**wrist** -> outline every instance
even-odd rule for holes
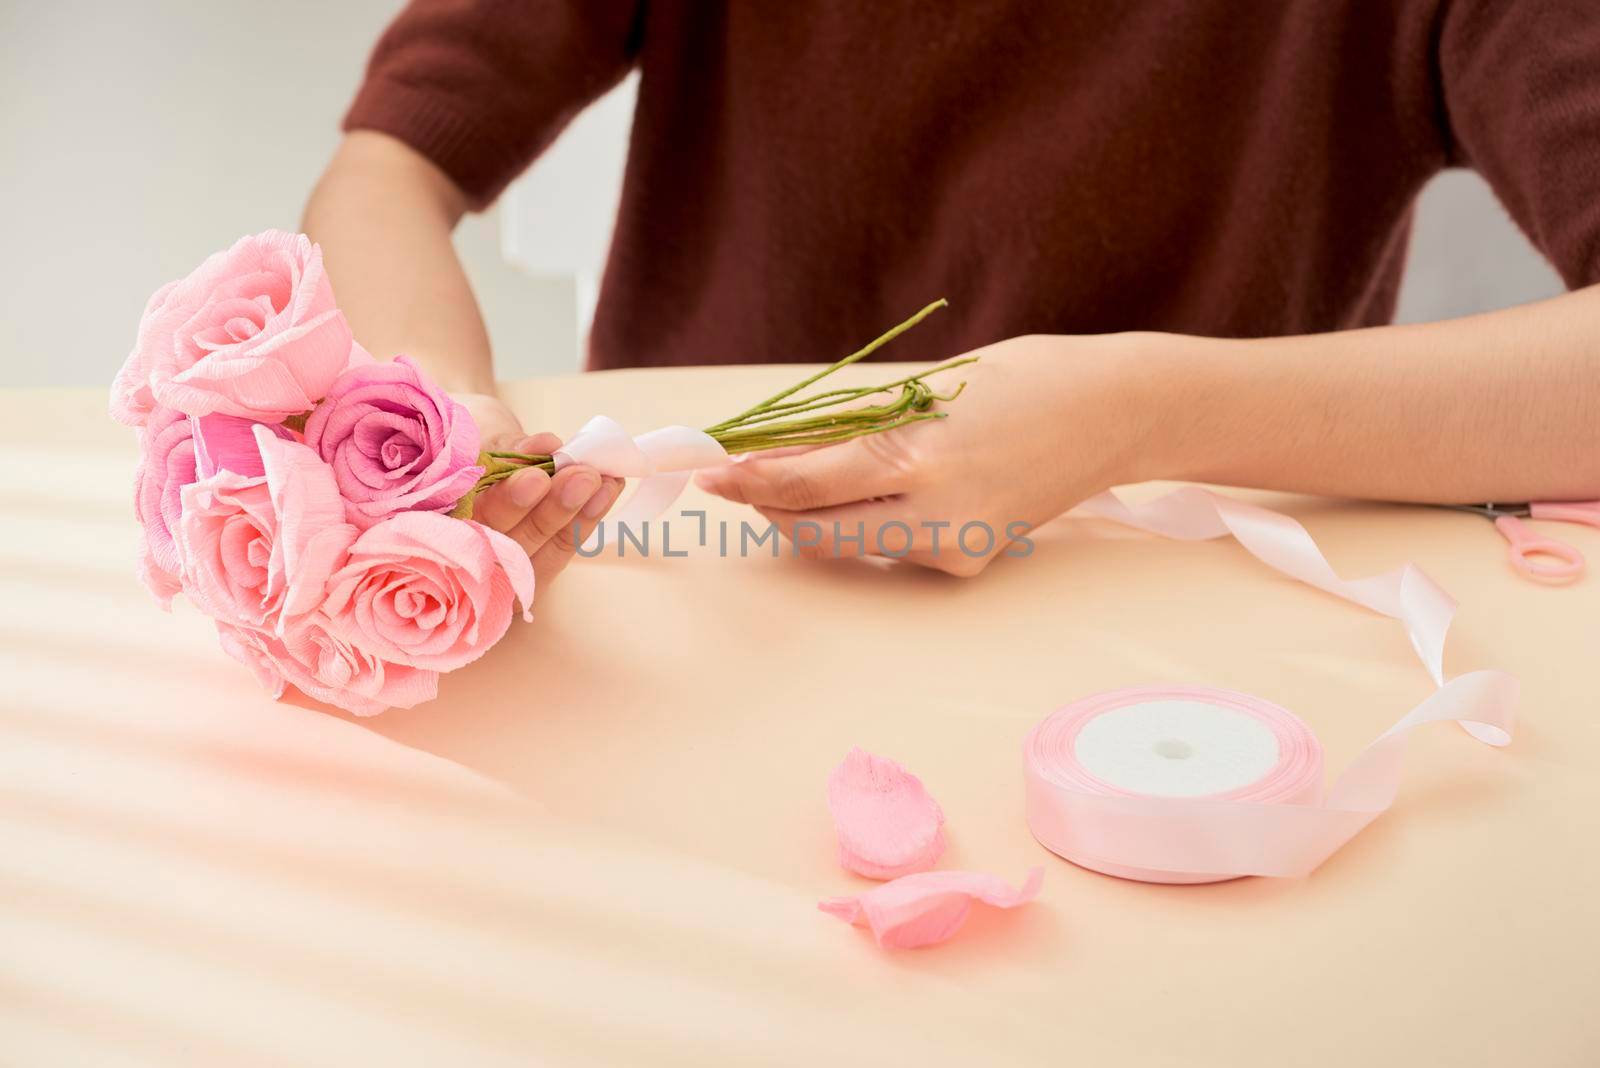
[[[1086,338],[1059,338],[1070,347],[1057,366],[1084,368],[1094,377],[1085,382],[1080,371],[1064,385],[1065,397],[1081,396],[1085,386],[1094,399],[1091,410],[1100,444],[1101,468],[1096,474],[1103,487],[1155,480],[1182,480],[1197,477],[1190,472],[1206,465],[1202,456],[1210,451],[1202,442],[1204,431],[1199,415],[1201,400],[1211,389],[1206,380],[1217,358],[1215,339],[1137,330],[1092,338],[1098,350],[1094,361],[1086,361],[1080,347]],[[1075,439],[1068,447],[1081,448],[1082,426],[1062,428]]]
[[[1120,407],[1127,415],[1133,440],[1118,480],[1127,483],[1156,480],[1214,481],[1224,464],[1226,428],[1231,424],[1223,404],[1237,392],[1229,380],[1237,341],[1175,334],[1141,332],[1120,335],[1121,385]]]

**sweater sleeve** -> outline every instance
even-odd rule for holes
[[[1534,4],[1497,0],[1446,0],[1439,34],[1439,69],[1455,164],[1475,167],[1489,182],[1505,206],[1536,247],[1553,263],[1571,289],[1600,281],[1600,4],[1595,0],[1539,0]]]
[[[576,114],[619,82],[633,64],[638,51],[642,0],[412,0],[385,30],[371,55],[364,80],[342,123],[345,130],[376,130],[406,142],[451,177],[477,208],[486,206],[551,143]]]

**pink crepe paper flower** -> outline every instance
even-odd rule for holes
[[[468,410],[432,383],[409,358],[402,356],[391,362],[355,366],[342,373],[306,422],[305,440],[333,470],[353,523],[365,529],[399,510],[448,511],[471,490],[484,471],[476,464],[480,433]]]
[[[898,763],[854,747],[828,777],[827,798],[837,834],[840,864],[848,870],[876,879],[891,879],[932,868],[946,848],[943,811],[918,778]]]
[[[362,533],[350,548],[348,562],[330,578],[324,610],[330,618],[328,629],[353,645],[390,662],[442,672],[453,670],[477,659],[505,633],[511,620],[514,596],[524,604],[524,618],[530,618],[535,576],[526,553],[508,537],[474,522],[420,511],[396,513]]]
[[[251,669],[271,697],[278,698],[290,684],[312,699],[344,709],[360,716],[376,715],[392,707],[410,708],[437,696],[438,672],[386,662],[342,639],[328,628],[327,618],[316,612],[294,622],[284,638],[261,631],[218,623],[219,638],[225,651]]]
[[[819,902],[819,909],[852,924],[868,924],[880,948],[907,949],[940,943],[955,934],[966,918],[975,900],[1006,910],[1034,900],[1042,884],[1043,868],[1032,868],[1022,888],[1014,888],[995,875],[960,871],[934,871],[912,874],[883,884],[858,895],[829,899]]]
[[[246,477],[262,477],[265,473],[265,467],[254,429],[260,427],[282,440],[295,441],[294,433],[281,424],[266,424],[234,416],[212,414],[199,417],[189,417],[192,429],[197,473],[199,478],[210,478],[224,469]]]
[[[181,491],[197,479],[197,461],[190,420],[181,413],[164,409],[155,411],[140,431],[140,457],[135,477],[135,514],[143,529],[143,542],[138,569],[140,580],[163,607],[170,609],[171,598],[181,589],[181,558],[175,535],[181,515]]]
[[[273,423],[312,408],[350,361],[353,340],[323,268],[320,249],[303,235],[269,231],[240,239],[229,250],[212,255],[187,277],[158,289],[145,309],[133,349],[112,385],[111,415],[127,425],[142,426],[160,404],[196,416],[218,413]]]
[[[328,578],[343,562],[357,531],[344,521],[344,510],[331,471],[304,445],[277,437],[269,427],[257,426],[253,430],[265,473],[254,479],[226,469],[184,488],[178,536],[184,591],[197,606],[220,622],[281,633],[285,620],[314,610],[322,600]]]

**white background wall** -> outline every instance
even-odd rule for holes
[[[148,293],[242,234],[272,227],[296,230],[304,200],[338,140],[338,122],[359,81],[369,48],[401,2],[391,0],[0,0],[0,197],[5,223],[0,276],[0,384],[107,384],[126,353]],[[487,315],[503,378],[571,368],[573,323],[571,282],[535,284],[499,257],[497,217],[469,218],[457,239]]]
[[[147,294],[242,233],[273,227],[295,229],[304,198],[337,141],[337,121],[358,82],[369,46],[400,3],[392,0],[0,0],[0,191],[5,255],[0,256],[0,385],[105,385],[125,355]],[[559,189],[562,215],[587,217],[605,229],[614,182],[572,179],[615,171],[626,112],[614,107],[588,119],[508,202],[523,206],[515,218],[477,217],[464,224],[457,241],[482,300],[503,379],[573,370],[577,326],[572,279],[530,275],[502,258],[499,229],[504,221],[518,262],[549,270],[587,257],[594,238],[552,236],[572,248],[538,248],[542,235],[568,233],[546,206]],[[1559,282],[1518,236],[1479,180],[1453,173],[1432,186],[1425,198],[1400,316],[1415,321],[1517,303],[1560,291]]]

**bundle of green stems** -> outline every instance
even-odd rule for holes
[[[704,429],[731,455],[789,447],[825,445],[895,429],[920,421],[944,418],[947,413],[929,410],[935,401],[954,401],[966,383],[960,383],[948,394],[937,393],[924,380],[931,375],[978,360],[976,356],[958,357],[888,383],[864,387],[835,389],[791,399],[833,373],[866,358],[948,303],[940,298],[858,350],[800,382],[723,421]],[[485,472],[463,503],[468,509],[473,495],[527,467],[537,467],[552,474],[555,467],[553,456],[491,450],[479,456]],[[897,395],[883,403],[852,407],[841,407],[877,394],[898,391]]]

